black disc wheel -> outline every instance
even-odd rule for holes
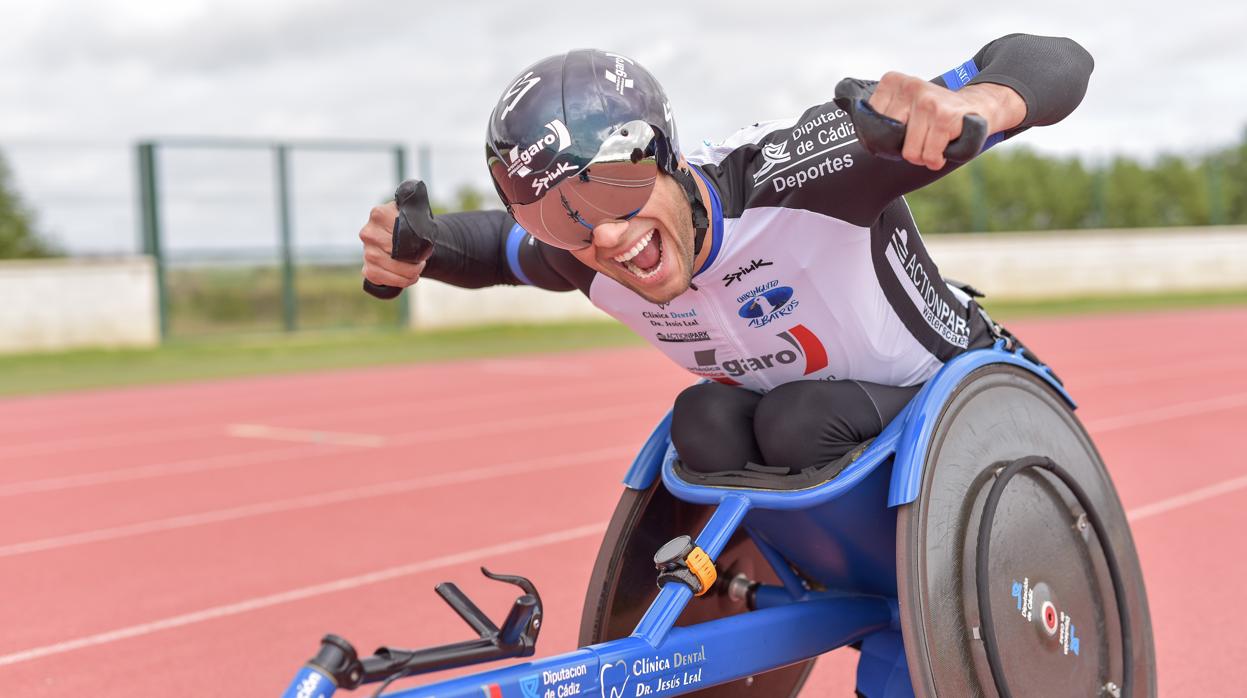
[[[1102,460],[1081,424],[1054,390],[1029,373],[1011,366],[993,365],[972,373],[954,392],[937,420],[925,461],[919,498],[898,510],[897,555],[901,623],[915,695],[921,698],[987,696],[1027,696],[1115,696],[1123,698],[1123,666],[1132,665],[1129,698],[1156,696],[1154,643],[1141,569],[1123,509]],[[997,490],[986,520],[989,553],[979,562],[979,536],[989,492],[1001,476],[1009,478]],[[991,638],[985,638],[978,588],[985,588]],[[1062,476],[1042,467],[1008,467],[1016,463],[1054,463]],[[1075,482],[1092,515],[1086,511],[1063,477]],[[1129,627],[1129,642],[1123,642],[1122,627]],[[977,561],[986,579],[978,579]]]
[[[658,593],[653,555],[666,542],[680,534],[697,535],[713,511],[710,507],[690,504],[676,499],[657,480],[647,491],[625,489],[607,530],[589,581],[578,643],[583,646],[629,636]],[[739,573],[762,583],[777,584],[779,579],[742,529],[734,536],[716,562],[720,580],[715,589],[700,598],[692,599],[676,624],[682,627],[748,611],[744,601],[735,601],[724,591],[727,581]],[[810,660],[687,694],[707,698],[785,698],[798,694],[814,662]]]

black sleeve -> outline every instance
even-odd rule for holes
[[[1009,87],[1020,95],[1028,109],[1022,124],[1005,133],[1007,137],[1033,126],[1042,126],[1057,123],[1071,113],[1083,99],[1094,63],[1090,54],[1073,40],[1061,37],[1047,37],[1019,34],[1011,34],[987,44],[972,58],[980,73],[967,84],[992,83]]]
[[[478,288],[495,285],[530,285],[553,291],[567,291],[579,288],[586,292],[593,273],[569,253],[537,241],[517,226],[514,220],[503,211],[475,211],[440,215],[435,218],[434,251],[429,259],[423,276],[466,288]]]
[[[756,141],[738,146],[718,163],[707,168],[723,187],[725,215],[737,215],[745,208],[769,206],[806,209],[869,227],[891,202],[946,175],[959,166],[951,163],[937,172],[906,162],[873,157],[858,141],[851,119],[831,101],[805,111],[791,127],[773,131]],[[1034,126],[1056,123],[1074,110],[1084,95],[1093,65],[1090,55],[1074,41],[1064,38],[1011,34],[987,44],[968,62],[933,79],[934,83],[952,89],[979,82],[999,83],[1015,90],[1026,103],[1027,115],[1019,126],[989,139],[989,144]]]

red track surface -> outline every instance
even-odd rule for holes
[[[638,348],[530,358],[410,366],[17,399],[0,402],[0,696],[277,696],[326,630],[350,637],[364,652],[381,643],[417,645],[465,639],[466,628],[430,591],[437,581],[456,579],[491,615],[501,616],[511,592],[479,578],[479,564],[532,576],[548,605],[542,653],[572,650],[589,566],[630,458],[689,377],[654,351]],[[1162,696],[1240,695],[1247,682],[1247,641],[1242,636],[1242,579],[1247,578],[1247,463],[1240,444],[1247,421],[1247,309],[1033,321],[1014,327],[1065,379],[1116,480],[1143,561],[1155,630]],[[852,651],[822,658],[807,695],[851,696]]]

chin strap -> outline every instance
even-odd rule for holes
[[[709,224],[708,214],[695,183],[693,174],[686,168],[679,168],[673,172],[672,176],[678,183],[684,191],[687,200],[690,205],[692,224],[695,230],[695,238],[693,254],[695,258],[700,253]]]

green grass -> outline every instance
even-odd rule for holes
[[[283,301],[281,268],[272,265],[208,266],[196,267],[172,267],[167,274],[169,329],[172,337],[187,338],[280,331],[283,326]],[[362,293],[359,265],[308,264],[297,266],[295,274],[297,321],[300,329],[326,330],[361,329],[397,326],[399,318],[400,303],[381,303]]]
[[[983,299],[985,308],[999,321],[1038,316],[1073,315],[1095,313],[1140,312],[1226,306],[1247,305],[1247,288],[1229,291],[1136,296],[1113,296],[1051,300],[1025,301],[993,301],[989,298]]]
[[[570,350],[641,343],[640,339],[624,326],[606,322],[529,326],[499,326],[457,330],[414,332],[373,330],[259,335],[171,341],[156,349],[87,350],[42,354],[0,356],[0,396],[79,389],[297,372],[377,365]]]
[[[536,326],[501,326],[431,332],[371,331],[332,331],[215,337],[174,340],[158,348],[143,350],[84,350],[58,353],[0,356],[0,395],[15,395],[80,389],[309,371],[388,364],[558,351],[642,343],[631,331],[615,323],[578,323]],[[1029,317],[1104,312],[1126,312],[1235,305],[1247,305],[1247,289],[1231,292],[1139,297],[1114,297],[1035,302],[990,302],[986,305],[997,319],[1008,321]]]

